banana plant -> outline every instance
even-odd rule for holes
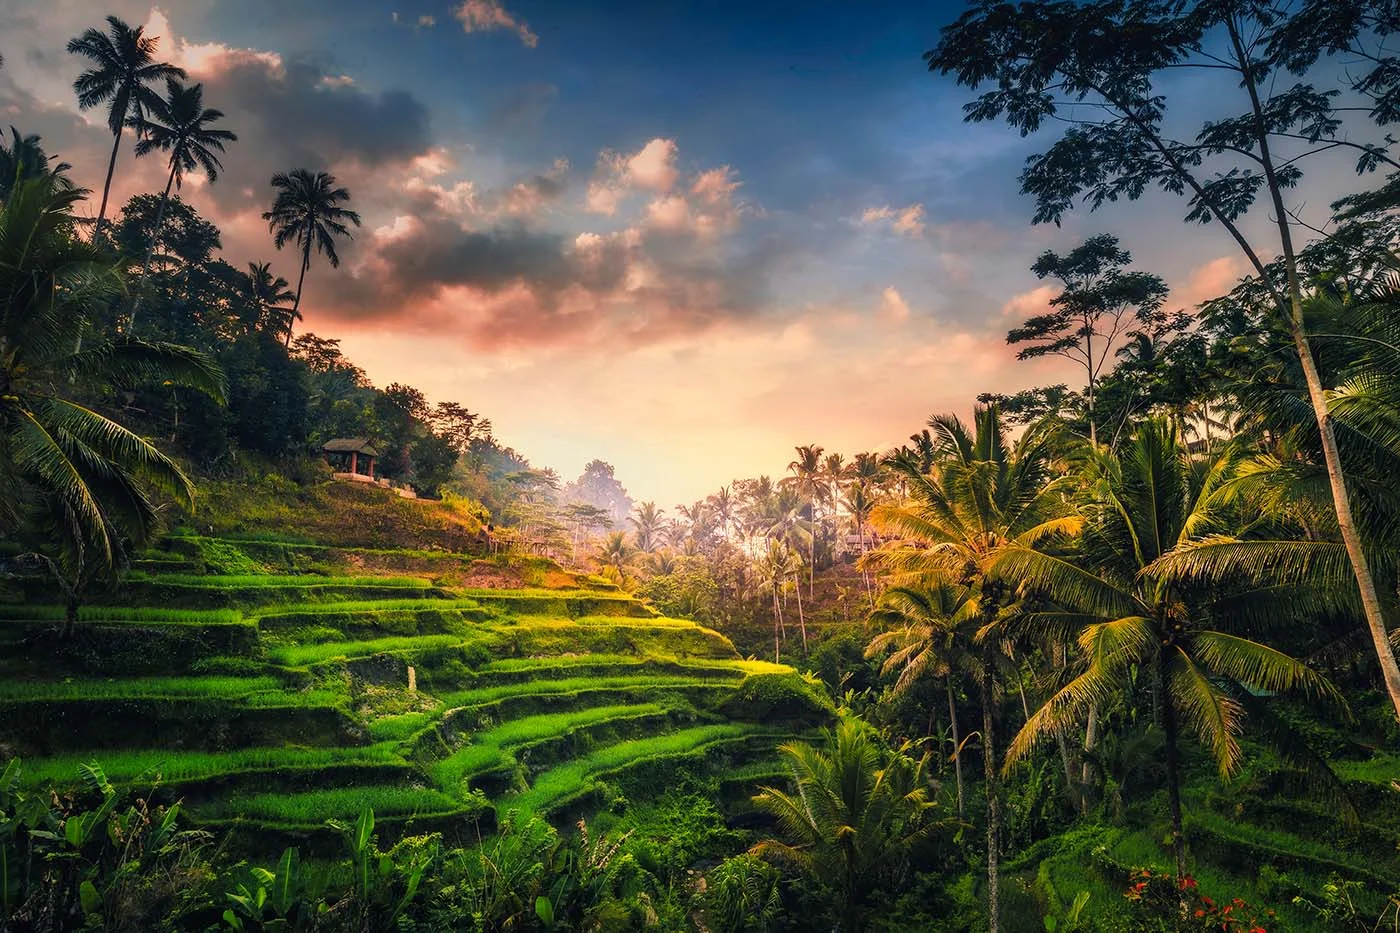
[[[232,930],[276,931],[294,931],[306,928],[309,913],[325,913],[326,904],[320,901],[312,911],[304,910],[302,877],[298,848],[287,846],[279,859],[275,870],[258,867],[250,868],[245,878],[226,895],[231,905],[223,914],[223,920]]]

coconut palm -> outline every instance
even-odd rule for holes
[[[1298,691],[1344,705],[1334,686],[1304,663],[1242,633],[1262,628],[1256,599],[1232,599],[1217,587],[1192,587],[1167,570],[1222,528],[1219,490],[1232,473],[1239,455],[1229,449],[1209,464],[1193,463],[1180,444],[1175,425],[1164,417],[1144,423],[1118,453],[1098,452],[1093,458],[1097,503],[1085,506],[1085,560],[1065,558],[1019,544],[1001,550],[992,573],[1038,591],[1066,611],[1025,617],[1023,624],[1081,625],[1078,641],[1087,661],[1085,670],[1048,699],[1027,722],[1008,748],[1007,767],[1026,756],[1038,739],[1078,720],[1090,706],[1108,704],[1136,670],[1152,677],[1165,744],[1165,767],[1177,877],[1186,875],[1180,792],[1178,736],[1183,724],[1194,730],[1213,756],[1223,778],[1236,772],[1242,759],[1238,740],[1253,691]],[[1302,608],[1308,600],[1297,590],[1290,598]]]
[[[600,545],[594,557],[601,570],[605,572],[611,571],[619,583],[626,583],[627,573],[637,552],[636,548],[627,542],[625,532],[617,531],[608,534]]]
[[[21,136],[15,127],[10,126],[11,142],[7,147],[0,136],[0,202],[7,200],[16,184],[26,179],[46,174],[58,175],[60,184],[68,184],[62,176],[72,167],[66,163],[50,164],[50,158],[42,147],[40,136],[35,135]]]
[[[339,268],[340,261],[335,244],[338,237],[350,238],[349,224],[361,226],[359,214],[340,205],[351,200],[347,189],[335,186],[335,177],[325,172],[312,173],[305,169],[297,169],[290,172],[274,175],[271,182],[277,192],[272,209],[262,215],[275,235],[274,242],[279,250],[293,241],[301,252],[301,265],[295,299],[291,312],[291,320],[301,320],[299,307],[303,294],[304,279],[309,268],[313,249],[325,256],[333,268]],[[292,328],[288,325],[286,341],[290,344]]]
[[[288,304],[294,297],[285,278],[273,275],[269,263],[248,263],[248,297],[257,315],[256,320],[248,323],[248,332],[264,330],[277,335],[292,327],[292,308]]]
[[[81,352],[73,349],[96,310],[121,293],[121,278],[106,252],[74,236],[73,205],[87,194],[45,175],[21,181],[0,210],[0,526],[26,529],[65,592],[70,628],[76,617],[79,583],[114,569],[120,559],[123,539],[139,541],[150,531],[156,510],[141,488],[146,482],[192,504],[193,486],[176,465],[144,439],[71,397],[78,390],[102,391],[152,380],[198,388],[218,398],[222,392],[222,375],[206,357],[187,348],[134,342],[91,344]]]
[[[73,83],[80,107],[84,111],[103,104],[108,105],[107,123],[114,137],[97,220],[99,231],[103,223],[123,128],[132,120],[141,121],[147,108],[159,102],[159,95],[148,86],[162,80],[186,77],[184,69],[154,60],[159,38],[143,36],[143,27],[132,27],[115,16],[107,16],[108,34],[92,27],[67,43],[67,50],[90,60],[96,66],[82,73]]]
[[[655,550],[658,545],[666,524],[664,509],[658,509],[654,501],[647,501],[638,506],[635,515],[628,518],[635,529],[636,548],[644,552],[649,553]]]
[[[216,181],[222,165],[215,152],[223,152],[225,142],[236,141],[237,136],[229,130],[209,128],[209,124],[224,118],[221,111],[203,106],[203,85],[197,84],[186,87],[171,77],[167,82],[167,97],[155,97],[146,107],[146,113],[129,121],[139,136],[135,151],[138,158],[156,150],[169,153],[169,172],[149,245],[142,266],[142,279],[144,283],[169,201],[172,186],[181,188],[185,173],[200,169],[210,182]],[[140,301],[138,296],[127,327],[134,328]]]
[[[1060,480],[1051,472],[1056,437],[1048,421],[1031,427],[1014,444],[1008,443],[998,409],[989,406],[976,408],[973,430],[954,416],[937,416],[929,421],[932,472],[924,472],[919,454],[906,450],[891,457],[886,463],[906,484],[908,496],[904,502],[881,505],[872,512],[872,525],[895,540],[866,557],[869,565],[889,569],[892,584],[912,586],[958,585],[970,587],[980,627],[977,636],[980,653],[978,676],[983,719],[982,738],[987,804],[987,859],[989,932],[999,933],[999,878],[1000,810],[994,724],[997,673],[1003,655],[997,621],[1013,596],[1003,584],[987,575],[1006,548],[1033,548],[1079,527],[1076,517],[1064,514]]]
[[[822,470],[822,455],[825,449],[819,445],[801,445],[796,447],[797,458],[789,463],[788,468],[792,476],[787,478],[788,484],[810,500],[810,519],[812,532],[809,544],[809,597],[814,594],[815,550],[817,539],[817,499],[825,493],[825,481]]]
[[[973,643],[978,619],[974,612],[976,604],[968,587],[943,584],[928,588],[894,587],[884,592],[877,607],[870,615],[871,623],[883,629],[869,641],[865,657],[886,656],[882,665],[882,674],[899,673],[894,685],[895,694],[904,693],[926,676],[944,679],[948,702],[956,786],[956,803],[959,818],[965,815],[961,746],[962,742],[956,704],[956,679],[960,671],[976,671],[978,655]]]
[[[756,855],[792,866],[832,890],[838,930],[862,930],[860,918],[869,896],[885,886],[897,886],[907,877],[910,853],[942,825],[933,803],[928,800],[927,756],[916,760],[900,751],[889,755],[867,725],[848,717],[827,734],[825,750],[801,742],[779,746],[796,789],[792,793],[764,786],[753,802],[774,817],[784,838],[761,841],[751,851]]]

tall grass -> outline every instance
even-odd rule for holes
[[[229,699],[242,698],[258,692],[282,692],[282,681],[270,676],[251,677],[211,676],[193,677],[157,677],[102,680],[90,679],[55,681],[8,680],[0,683],[0,700],[23,700],[213,698]]]
[[[376,639],[274,647],[268,650],[268,658],[281,666],[298,667],[338,658],[361,658],[379,654],[438,649],[465,644],[468,640],[459,635],[424,635],[420,636],[399,636]]]
[[[127,575],[127,581],[166,585],[193,586],[207,588],[241,589],[263,587],[334,586],[374,586],[409,589],[430,589],[432,581],[415,577],[345,576],[246,574],[235,575],[149,574],[133,571]]]
[[[298,606],[294,608],[277,606],[254,612],[261,618],[289,619],[306,615],[308,624],[314,621],[314,617],[320,615],[348,614],[362,612],[370,613],[400,610],[434,610],[477,609],[481,608],[479,603],[471,599],[414,599],[355,600],[351,601],[329,601],[311,606]]]
[[[239,623],[245,619],[238,609],[190,610],[140,607],[119,607],[81,606],[78,617],[80,622],[123,622],[203,625]],[[63,606],[25,604],[16,606],[0,604],[0,619],[31,621],[64,621],[66,612]]]
[[[192,808],[192,814],[197,820],[220,822],[239,818],[297,828],[319,828],[328,819],[354,820],[365,807],[372,807],[377,817],[429,816],[447,815],[464,810],[461,803],[435,790],[385,786],[365,786],[316,790],[300,793],[264,793],[232,796],[223,800]]]
[[[552,680],[531,680],[439,694],[439,699],[450,707],[475,707],[512,697],[524,696],[567,695],[592,690],[612,689],[633,692],[648,690],[685,688],[710,685],[732,679],[725,677],[704,677],[701,671],[695,676],[639,676],[581,677]]]
[[[601,748],[580,759],[568,762],[539,775],[530,789],[509,799],[503,806],[518,808],[525,812],[536,812],[586,792],[592,787],[592,778],[646,761],[700,753],[718,745],[758,737],[764,734],[763,727],[746,724],[723,724],[695,727],[668,734],[626,741]]]
[[[511,764],[513,760],[507,750],[571,733],[578,729],[609,722],[618,722],[662,715],[668,710],[655,702],[629,705],[618,705],[532,716],[510,721],[472,737],[472,743],[456,751],[446,758],[430,764],[426,769],[437,786],[446,792],[459,791],[463,779]]]
[[[186,782],[250,772],[316,769],[334,765],[406,764],[391,742],[376,745],[342,748],[254,748],[223,752],[206,752],[178,750],[101,751],[22,761],[22,777],[26,785],[37,786],[77,784],[77,766],[93,761],[99,762],[110,779],[116,782],[131,782],[145,777],[171,783]]]

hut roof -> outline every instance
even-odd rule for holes
[[[339,452],[344,453],[354,452],[372,457],[378,457],[379,453],[371,444],[367,438],[337,438],[326,442],[322,448],[324,452],[333,453]]]

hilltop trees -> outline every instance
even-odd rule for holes
[[[143,36],[143,27],[132,27],[115,16],[107,16],[108,33],[92,28],[67,43],[67,51],[92,61],[95,65],[75,79],[74,86],[81,109],[85,110],[107,104],[107,125],[114,137],[97,220],[99,230],[105,219],[111,183],[120,146],[123,128],[130,123],[139,127],[147,108],[158,106],[159,96],[150,86],[158,81],[186,77],[184,69],[154,60],[159,38]]]

